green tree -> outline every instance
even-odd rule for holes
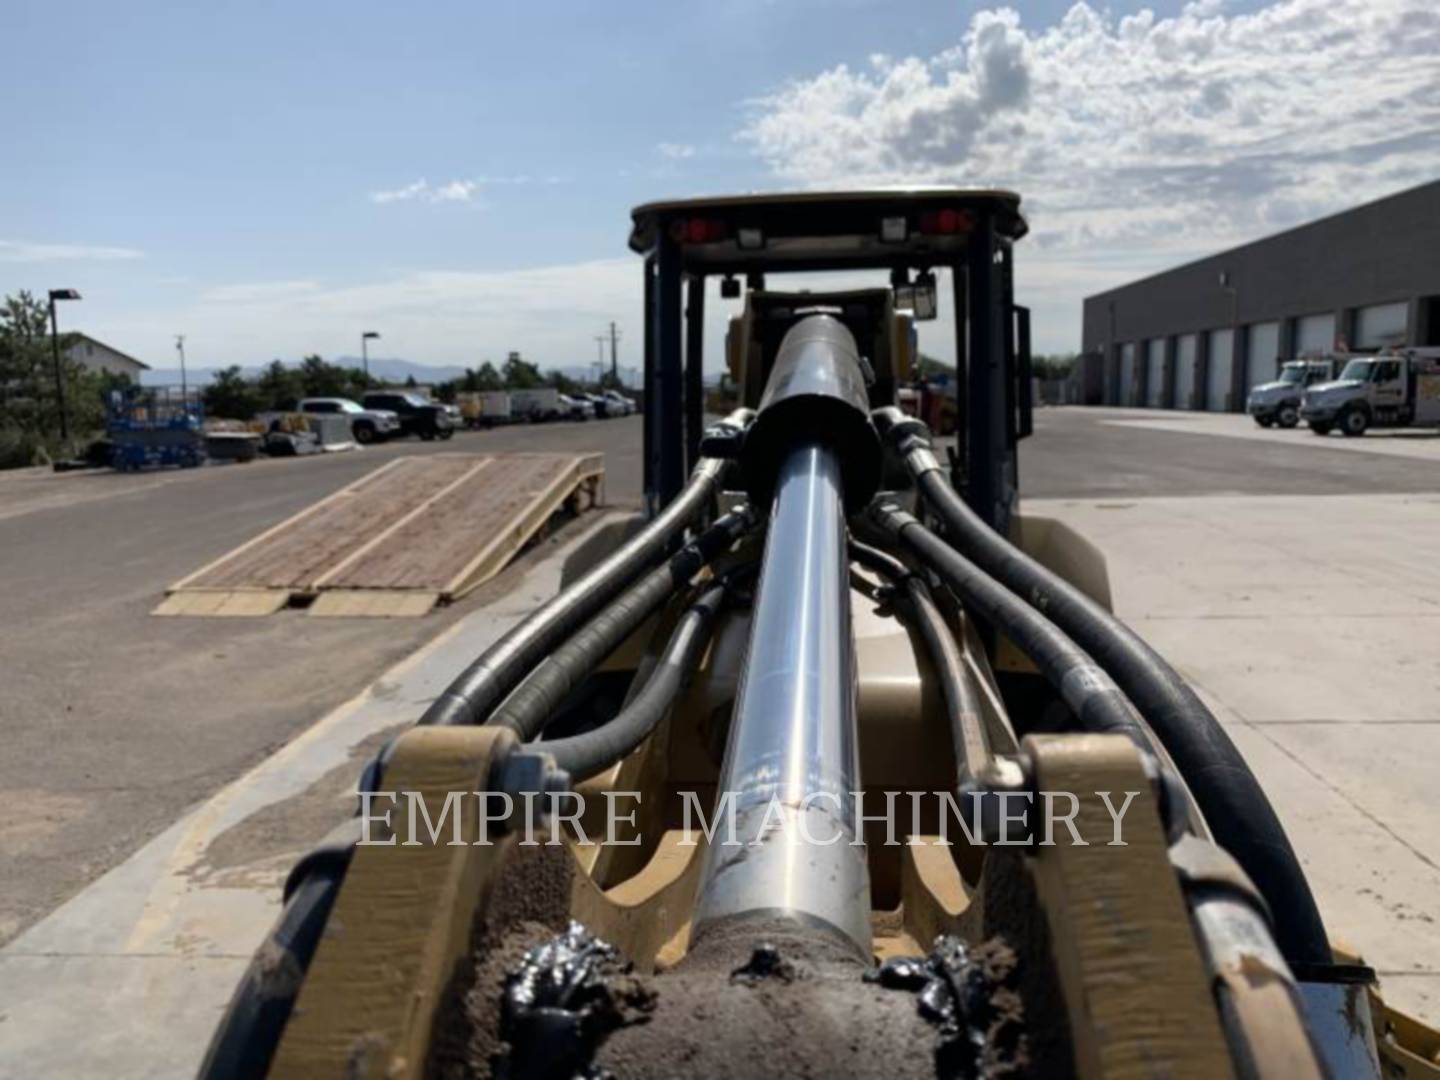
[[[545,385],[552,387],[563,393],[569,394],[575,390],[577,382],[559,371],[550,371],[544,377]]]
[[[345,385],[342,395],[358,400],[369,390],[382,385],[378,380],[365,374],[363,370],[354,368],[344,369]]]
[[[103,429],[105,380],[69,358],[68,352],[78,340],[77,334],[64,334],[59,337],[60,366],[70,438],[67,444],[60,439],[60,408],[55,386],[55,365],[46,303],[28,291],[6,297],[0,308],[0,467],[37,464],[72,454]]]
[[[260,408],[264,410],[278,410],[292,408],[297,400],[302,396],[302,389],[299,373],[287,367],[278,358],[268,365],[256,381],[256,387]]]
[[[313,354],[305,356],[299,367],[299,373],[302,392],[304,397],[326,397],[347,396],[351,391],[351,382],[345,369],[327,362],[318,355]]]
[[[491,362],[485,361],[475,373],[475,383],[474,390],[484,392],[498,391],[503,389],[505,384],[500,372],[494,366]],[[467,376],[471,373],[467,370]]]
[[[202,392],[206,415],[222,418],[242,420],[251,419],[262,407],[262,395],[257,386],[245,379],[238,364],[216,372],[211,382]]]
[[[507,356],[502,372],[504,386],[513,389],[528,389],[546,386],[546,381],[535,364],[523,360],[519,351],[511,351]]]

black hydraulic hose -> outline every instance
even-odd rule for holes
[[[568,772],[573,783],[586,780],[604,771],[638,747],[666,715],[691,678],[712,636],[717,616],[722,606],[726,591],[725,584],[715,584],[705,589],[682,615],[651,674],[637,694],[609,721],[597,728],[578,735],[530,744],[553,756],[557,765]]]
[[[908,621],[919,635],[938,683],[945,706],[958,773],[957,786],[978,773],[991,756],[984,739],[979,698],[958,646],[924,579],[890,554],[852,539],[849,548],[856,561],[888,579],[895,588],[903,591],[903,603],[908,612]]]
[[[522,741],[536,738],[549,721],[567,695],[651,615],[688,585],[698,571],[728,549],[755,524],[748,507],[743,506],[721,517],[661,566],[650,572],[539,663],[486,722],[515,730]]]
[[[708,508],[728,463],[720,459],[704,458],[697,464],[686,487],[649,523],[611,555],[569,587],[520,622],[471,663],[428,707],[419,722],[423,724],[478,724],[549,653],[610,602],[646,570],[660,562],[671,548],[672,541]]]
[[[1277,943],[1291,965],[1326,965],[1333,961],[1323,922],[1303,872],[1281,824],[1257,779],[1214,716],[1179,674],[1121,620],[988,527],[952,489],[932,451],[928,431],[920,424],[876,415],[888,443],[902,456],[924,499],[942,521],[957,546],[1016,595],[1046,615],[1095,658],[1129,697],[1167,752],[1188,787],[1216,842],[1236,858],[1268,903],[1274,920]]]
[[[898,545],[936,573],[967,605],[1012,640],[1035,664],[1087,732],[1127,734],[1142,750],[1149,750],[1149,736],[1139,724],[1128,700],[1105,672],[1055,625],[1023,602],[895,504],[882,500],[871,505],[870,519]]]

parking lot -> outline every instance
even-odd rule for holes
[[[0,645],[9,691],[0,702],[0,780],[20,808],[0,829],[0,873],[7,882],[0,913],[1,1040],[25,1036],[29,1064],[66,1072],[81,1066],[63,1035],[82,1013],[110,1036],[88,1041],[86,1052],[152,1064],[160,1030],[176,1037],[165,1068],[188,1072],[275,902],[289,860],[345,814],[356,761],[386,732],[412,719],[458,664],[555,584],[553,556],[591,527],[583,518],[468,599],[443,613],[416,620],[310,620],[293,611],[262,620],[156,619],[147,614],[169,582],[396,454],[475,449],[604,450],[611,505],[638,505],[639,418],[464,434],[443,448],[411,441],[352,453],[175,474],[0,477],[0,614],[12,629]],[[1025,512],[1064,519],[1104,551],[1117,610],[1197,684],[1268,788],[1312,878],[1330,929],[1380,969],[1388,997],[1433,1022],[1440,1017],[1440,822],[1429,775],[1440,755],[1440,664],[1431,647],[1440,632],[1440,581],[1429,553],[1440,545],[1440,438],[1379,434],[1356,440],[1261,430],[1245,417],[1071,408],[1041,410],[1020,464]],[[143,983],[152,1028],[126,1021],[125,994]]]

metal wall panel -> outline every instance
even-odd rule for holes
[[[1278,374],[1280,339],[1280,325],[1277,321],[1247,326],[1247,354],[1248,361],[1247,384],[1251,386],[1274,380]]]
[[[1206,408],[1210,411],[1228,411],[1234,371],[1234,330],[1227,328],[1210,332],[1206,386]]]
[[[1138,377],[1136,360],[1137,348],[1136,343],[1126,343],[1121,346],[1119,389],[1117,403],[1121,405],[1131,405],[1138,404]]]
[[[1295,323],[1295,334],[1294,351],[1297,356],[1316,355],[1327,355],[1334,351],[1336,333],[1334,312],[1299,317]]]
[[[1355,313],[1355,340],[1351,343],[1353,347],[1363,349],[1379,348],[1389,345],[1404,345],[1407,338],[1409,305],[1405,302],[1361,307]]]
[[[1192,409],[1197,407],[1194,388],[1196,373],[1197,349],[1198,343],[1196,334],[1187,334],[1177,338],[1174,407],[1182,409]]]
[[[1146,405],[1153,408],[1164,407],[1166,403],[1165,398],[1165,338],[1148,340],[1147,345]]]

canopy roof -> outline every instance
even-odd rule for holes
[[[1014,241],[1027,233],[1018,194],[1003,190],[938,186],[705,197],[647,203],[633,209],[630,248],[646,256],[655,251],[661,236],[667,233],[678,241],[684,270],[694,273],[738,273],[768,270],[809,270],[930,265],[951,262],[965,251],[970,233],[984,218],[992,219],[997,236]]]

